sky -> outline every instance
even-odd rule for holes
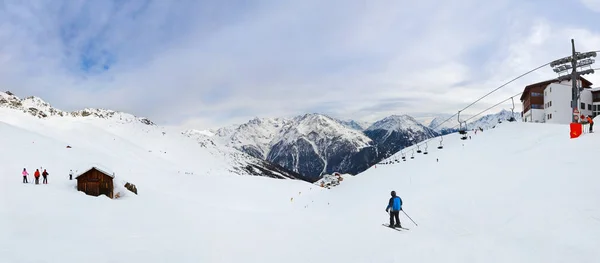
[[[59,109],[71,111],[86,108],[107,108],[149,118],[157,124],[199,129],[215,128],[243,122],[255,117],[288,117],[309,113],[324,113],[338,118],[372,122],[393,114],[408,114],[417,117],[455,113],[490,91],[521,74],[556,59],[570,55],[572,37],[579,52],[600,50],[600,0],[505,0],[405,1],[313,0],[291,1],[259,0],[201,1],[117,0],[95,1],[65,0],[0,0],[0,90],[9,90],[20,97],[38,96]],[[549,65],[508,85],[466,110],[464,114],[475,113],[521,92],[525,85],[557,77]],[[597,73],[585,77],[600,87],[600,78]],[[511,108],[510,101],[494,110]],[[522,110],[517,95],[515,111]]]

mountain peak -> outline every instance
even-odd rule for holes
[[[118,117],[122,120],[129,121],[127,122],[138,121],[147,125],[155,125],[153,122],[146,118],[135,116],[127,113],[104,109],[88,108],[81,110],[70,112],[60,110],[53,107],[47,102],[40,98],[35,96],[31,96],[21,99],[9,91],[5,92],[0,92],[0,107],[18,110],[39,118],[45,118],[51,116],[65,117],[69,116],[74,117],[85,117],[89,116],[101,118],[107,118]]]
[[[368,131],[377,130],[386,130],[391,131],[406,130],[421,131],[425,131],[426,127],[412,117],[403,113],[402,115],[392,115],[385,118],[381,120],[376,122],[367,129]]]

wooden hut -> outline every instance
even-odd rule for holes
[[[76,176],[77,183],[77,187],[78,191],[85,192],[87,195],[96,196],[103,194],[107,196],[112,199],[113,198],[114,186],[113,182],[114,174],[111,174],[96,167],[93,167],[88,170]]]

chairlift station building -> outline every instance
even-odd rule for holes
[[[571,81],[560,81],[554,79],[533,84],[526,86],[520,99],[523,107],[522,118],[524,122],[567,124],[572,123],[573,111],[571,106],[572,88]],[[580,115],[590,116],[594,117],[600,114],[600,88],[591,88],[592,83],[584,78],[579,76],[577,86],[583,89],[580,96],[578,109]]]

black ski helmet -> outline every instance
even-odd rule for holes
[[[396,192],[394,191],[392,191],[391,194],[394,198],[396,196]]]

